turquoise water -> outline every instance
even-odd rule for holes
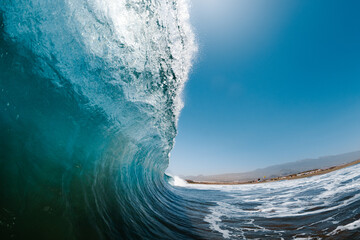
[[[274,238],[291,237],[301,233],[310,236],[358,236],[357,226],[358,212],[358,168],[353,167],[337,176],[345,181],[336,184],[336,188],[352,186],[349,191],[339,191],[335,202],[314,203],[325,211],[310,210],[311,218],[301,219],[303,208],[289,210],[290,216],[282,214],[252,214],[266,208],[263,204],[272,200],[265,197],[275,191],[274,202],[281,205],[292,204],[296,196],[291,197],[293,185],[285,183],[270,187],[227,189],[208,189],[172,184],[174,179],[164,174],[169,162],[169,154],[174,144],[178,116],[182,107],[181,94],[189,73],[196,48],[189,20],[187,1],[78,1],[74,0],[58,1],[32,0],[27,2],[13,1],[2,1],[0,8],[0,239],[185,239],[262,238],[266,236],[269,222],[273,224],[269,233]],[[331,190],[322,188],[318,177],[304,185],[299,181],[299,193],[311,191],[310,195],[325,194]],[[325,219],[326,213],[337,211],[344,212],[334,223],[326,222],[327,228],[310,227],[309,221]],[[244,233],[247,220],[261,227],[261,231]],[[292,231],[299,226],[307,226],[302,230]],[[298,204],[307,204],[303,198]],[[257,200],[260,196],[265,196],[264,200]]]

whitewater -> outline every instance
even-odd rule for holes
[[[360,173],[358,165],[320,176],[304,179],[255,185],[229,186],[188,185],[182,179],[165,175],[177,131],[177,122],[182,106],[182,92],[188,77],[197,49],[194,35],[189,20],[189,3],[185,0],[137,0],[131,1],[101,0],[46,0],[8,1],[0,2],[0,239],[265,239],[312,239],[359,238]]]
[[[288,180],[259,184],[237,185],[212,185],[188,184],[179,180],[172,182],[173,185],[182,188],[186,191],[195,191],[192,195],[196,194],[200,200],[202,196],[208,196],[207,200],[213,204],[207,208],[209,212],[204,216],[204,220],[209,223],[211,229],[221,234],[223,238],[236,239],[261,239],[266,238],[275,239],[356,239],[360,237],[360,164],[326,174],[295,180]]]

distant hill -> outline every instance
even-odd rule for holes
[[[218,181],[223,182],[244,181],[248,181],[252,180],[266,176],[266,178],[273,178],[292,174],[310,170],[315,169],[322,169],[340,165],[352,162],[360,159],[360,151],[343,154],[331,156],[326,156],[314,159],[306,159],[288,163],[270,166],[265,168],[257,169],[253,171],[238,173],[233,173],[214,175],[210,175],[206,176],[202,175],[196,176],[188,176],[184,178],[187,179],[197,181]]]

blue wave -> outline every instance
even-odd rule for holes
[[[169,163],[169,153],[173,147],[178,115],[182,107],[181,92],[189,72],[193,55],[196,50],[193,33],[189,24],[186,1],[53,1],[33,0],[27,2],[7,1],[0,4],[1,27],[0,50],[0,117],[1,139],[0,144],[1,220],[4,228],[0,234],[6,238],[14,237],[21,239],[31,236],[38,239],[80,239],[122,238],[126,239],[153,238],[187,238],[193,234],[181,228],[191,228],[190,224],[184,224],[185,215],[173,203],[181,204],[179,197],[170,192],[164,173]]]

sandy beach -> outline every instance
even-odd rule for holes
[[[187,183],[192,184],[201,184],[222,185],[230,185],[251,184],[258,184],[271,182],[287,180],[291,180],[309,177],[320,175],[328,173],[348,167],[355,165],[359,163],[360,163],[360,159],[346,164],[331,167],[322,169],[315,169],[297,173],[284,176],[281,176],[273,178],[268,178],[256,179],[249,181],[233,181],[231,182],[227,181],[221,182],[223,181],[195,181],[187,179],[186,178]]]

